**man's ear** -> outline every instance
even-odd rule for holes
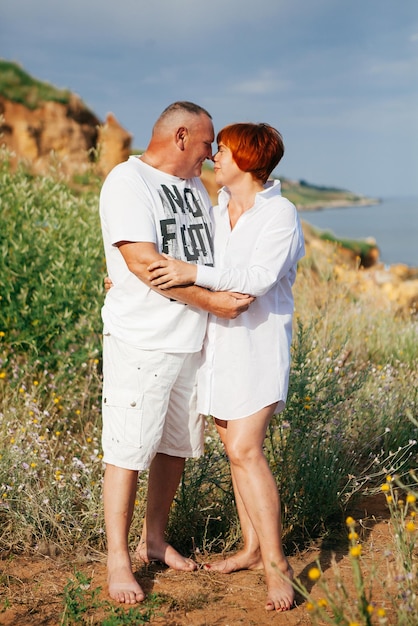
[[[179,148],[182,152],[185,148],[185,143],[187,139],[188,131],[186,127],[179,127],[176,132],[176,143]]]

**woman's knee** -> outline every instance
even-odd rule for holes
[[[259,462],[263,454],[262,450],[258,446],[254,446],[247,444],[243,445],[239,442],[234,442],[226,444],[226,449],[227,455],[231,464],[237,466],[248,466],[255,462]]]

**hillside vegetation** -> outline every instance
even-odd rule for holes
[[[67,90],[58,89],[49,83],[40,81],[32,77],[17,64],[4,60],[0,59],[0,94],[11,101],[20,103],[33,110],[42,104],[49,101],[58,102],[62,104],[68,104],[71,97],[71,92]]]
[[[293,181],[286,178],[280,177],[283,194],[299,208],[304,210],[322,208],[335,206],[336,207],[355,205],[359,204],[364,205],[376,204],[378,200],[373,198],[369,198],[349,191],[332,187],[322,186],[315,185],[302,180],[298,181]]]

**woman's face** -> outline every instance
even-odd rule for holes
[[[213,158],[214,164],[214,170],[216,183],[221,186],[229,186],[236,181],[240,180],[245,173],[241,170],[233,159],[232,152],[225,144],[220,143],[218,146],[218,150]]]

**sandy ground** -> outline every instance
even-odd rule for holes
[[[7,626],[45,625],[52,626],[71,623],[90,624],[103,624],[111,612],[106,591],[106,571],[104,558],[90,562],[86,559],[56,558],[25,555],[3,555],[0,561],[0,624]],[[296,625],[311,624],[310,616],[303,598],[297,598],[297,607],[288,612],[277,614],[265,612],[264,606],[266,593],[262,571],[244,571],[226,575],[206,572],[203,568],[193,573],[182,573],[154,564],[135,568],[136,575],[147,594],[157,594],[163,600],[148,623],[171,626],[261,626],[273,624]],[[383,584],[387,567],[386,549],[390,542],[391,531],[386,506],[380,497],[366,500],[352,513],[361,523],[361,535],[363,543],[362,566],[366,579],[373,581],[373,600],[387,610],[388,624],[396,624],[395,613]],[[319,545],[289,559],[296,574],[317,599],[323,596],[319,585],[309,581],[307,573],[318,559],[331,588],[335,583],[335,576],[331,566],[331,560],[334,553],[345,586],[354,599],[354,585],[350,561],[346,546]],[[83,591],[87,607],[85,611],[78,609],[79,622],[65,621],[63,591],[68,582],[74,578],[75,572],[81,572],[91,580],[89,588]],[[114,618],[113,624],[142,624],[141,617],[132,615],[132,609],[130,614]],[[130,606],[119,610],[129,611]],[[141,607],[135,611],[145,610]]]

